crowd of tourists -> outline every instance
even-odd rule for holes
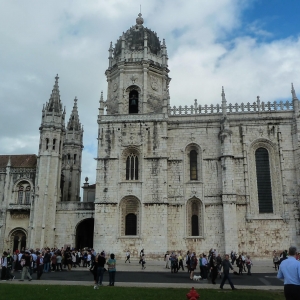
[[[185,261],[185,267],[189,274],[191,280],[211,280],[212,284],[216,284],[217,277],[222,278],[222,269],[223,271],[223,278],[221,283],[220,288],[223,288],[224,283],[227,279],[232,288],[235,289],[234,285],[233,285],[229,276],[229,269],[233,269],[234,262],[239,270],[234,274],[241,275],[245,272],[249,275],[251,275],[251,268],[253,264],[251,260],[249,255],[244,255],[244,253],[237,255],[232,251],[230,255],[225,255],[223,258],[220,253],[218,253],[216,249],[209,249],[208,254],[202,253],[197,256],[195,252],[187,251],[185,258],[181,252],[177,253],[173,252],[172,253],[166,252],[164,259],[166,263],[165,268],[171,269],[171,273],[176,273],[180,270],[184,271],[184,259]],[[198,267],[199,269],[199,276],[196,275]]]
[[[289,255],[288,252],[288,250],[278,251],[274,250],[273,255],[273,261],[274,267],[276,271],[279,270],[280,265],[282,262],[283,261],[287,259]],[[300,252],[297,252],[296,255],[296,260],[300,261]]]
[[[54,272],[60,272],[63,270],[70,271],[74,268],[80,267],[89,268],[93,275],[95,284],[94,288],[96,289],[100,286],[102,286],[104,272],[108,269],[109,277],[109,285],[114,287],[116,268],[116,263],[115,256],[112,252],[107,260],[105,251],[98,253],[93,249],[87,249],[79,250],[67,248],[63,248],[59,249],[55,248],[43,248],[45,249],[29,250],[29,249],[21,251],[17,250],[12,254],[8,251],[4,251],[1,261],[2,270],[1,273],[1,281],[13,280],[16,277],[13,275],[15,271],[21,271],[21,279],[18,281],[24,281],[25,277],[31,282],[33,273],[37,273],[37,280],[40,280],[43,273]]]
[[[15,251],[12,255],[8,251],[4,251],[1,261],[2,270],[1,275],[1,280],[10,280],[14,279],[14,271],[21,271],[21,277],[20,282],[27,278],[31,282],[33,273],[37,273],[37,280],[40,280],[43,273],[53,272],[70,271],[74,268],[82,267],[87,268],[91,271],[94,277],[95,289],[102,285],[104,272],[108,269],[109,277],[109,285],[113,286],[115,281],[116,263],[115,255],[112,252],[107,259],[105,251],[98,253],[93,249],[78,249],[63,248],[59,249],[55,248],[43,248],[45,249]],[[251,274],[251,268],[253,264],[249,255],[238,254],[231,250],[230,255],[222,257],[216,249],[211,249],[206,253],[202,253],[197,256],[195,252],[189,251],[184,255],[180,252],[166,253],[164,257],[165,264],[165,268],[170,269],[172,273],[176,273],[180,270],[188,272],[190,279],[211,280],[212,284],[216,284],[217,277],[230,280],[228,281],[233,289],[233,285],[229,277],[224,275],[226,270],[232,269],[235,264],[237,268],[236,275]],[[274,250],[273,257],[273,261],[275,270],[279,269],[280,263],[288,257],[287,250],[279,252]],[[146,265],[144,249],[140,250],[139,262],[142,266],[142,270],[146,269]],[[130,252],[128,249],[125,254],[125,263],[130,263]],[[297,259],[300,260],[300,253],[297,253]],[[199,269],[199,277],[197,275]]]

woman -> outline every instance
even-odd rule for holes
[[[115,281],[116,265],[115,255],[112,253],[110,256],[110,258],[107,262],[108,267],[109,279],[109,286],[114,286]]]
[[[276,250],[274,250],[273,255],[273,261],[275,270],[276,272],[279,264],[279,258],[277,253]]]
[[[241,255],[239,255],[236,261],[237,266],[239,269],[239,275],[242,275],[243,269],[243,261]]]
[[[60,251],[58,251],[57,254],[56,258],[57,262],[57,271],[62,271],[62,256]]]
[[[193,279],[194,273],[195,268],[196,270],[197,264],[197,260],[195,252],[194,254],[190,259],[190,279]]]

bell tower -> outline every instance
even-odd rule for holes
[[[110,43],[109,54],[109,66],[106,73],[108,85],[106,107],[107,105],[107,114],[134,114],[167,113],[167,109],[169,102],[169,95],[168,91],[170,79],[169,75],[167,50],[164,39],[161,43],[156,33],[143,26],[144,21],[140,12],[136,20],[136,24],[120,36],[114,47]]]
[[[73,109],[71,114],[67,125],[65,139],[63,145],[62,170],[63,178],[61,183],[62,193],[62,201],[80,201],[80,189],[81,167],[82,156],[83,142],[83,128],[80,123],[79,118],[77,104],[77,99],[75,96]]]
[[[40,129],[40,135],[39,152],[37,162],[37,169],[35,199],[33,210],[34,210],[31,233],[32,248],[40,248],[46,246],[51,246],[55,244],[55,227],[56,205],[61,196],[60,189],[61,169],[62,147],[65,131],[65,110],[63,110],[59,92],[58,79],[58,74],[55,78],[55,83],[49,100],[43,108],[42,113],[42,119]]]
[[[108,85],[106,102],[101,93],[98,121],[98,138],[97,173],[95,199],[95,225],[94,248],[108,248],[113,243],[117,254],[129,247],[131,252],[137,252],[143,242],[149,253],[155,253],[157,244],[164,249],[168,249],[167,241],[164,237],[168,235],[167,171],[168,167],[167,156],[167,129],[170,79],[169,75],[167,51],[165,41],[160,42],[157,33],[143,26],[144,21],[140,13],[134,25],[121,35],[114,46],[110,42],[109,53],[109,65],[106,73]],[[103,113],[106,106],[106,114]]]

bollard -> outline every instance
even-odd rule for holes
[[[186,299],[195,300],[199,298],[199,295],[194,288],[193,286],[192,288],[186,296],[188,298]]]

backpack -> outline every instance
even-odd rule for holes
[[[13,262],[13,257],[9,256],[7,256],[7,266],[10,267],[12,266]]]

